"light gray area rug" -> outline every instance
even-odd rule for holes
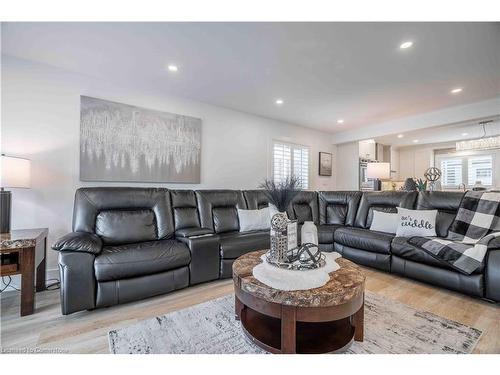
[[[266,352],[251,343],[242,331],[239,322],[234,319],[234,295],[230,295],[138,323],[122,329],[109,331],[110,352],[117,354],[141,354],[148,353],[181,354],[185,353],[198,354],[261,354]],[[357,354],[422,354],[471,353],[483,333],[479,330],[423,311],[419,311],[400,303],[366,291],[365,302],[365,337],[363,343],[354,342],[346,353]]]

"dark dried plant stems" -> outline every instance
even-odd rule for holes
[[[294,176],[292,176],[277,183],[273,180],[266,179],[259,187],[264,189],[264,193],[271,203],[277,208],[279,212],[285,212],[293,199],[300,191],[300,179]]]

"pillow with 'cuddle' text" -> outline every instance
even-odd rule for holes
[[[396,232],[396,236],[401,237],[421,236],[424,237],[432,237],[436,236],[436,219],[438,211],[436,210],[412,210],[399,207],[397,208],[398,220],[398,224]]]

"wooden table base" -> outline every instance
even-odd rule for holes
[[[47,238],[48,230],[44,228],[39,229],[19,230],[14,230],[9,233],[5,233],[0,235],[1,241],[0,252],[4,257],[6,253],[11,257],[17,253],[17,262],[11,271],[7,267],[1,266],[0,271],[1,276],[21,275],[21,298],[20,315],[24,316],[33,314],[35,309],[35,291],[39,292],[46,289],[46,258]]]
[[[353,341],[363,341],[364,319],[364,296],[365,276],[357,265],[340,257],[336,261],[340,268],[329,274],[329,280],[321,287],[312,289],[287,291],[275,289],[257,280],[253,275],[253,268],[262,263],[262,256],[266,250],[244,254],[233,263],[233,276],[235,296],[235,316],[240,320],[243,331],[256,345],[271,353],[328,353],[345,351]]]
[[[364,304],[354,315],[338,320],[319,322],[304,322],[296,320],[296,308],[292,306],[282,306],[281,318],[273,317],[259,312],[247,306],[235,296],[235,308],[236,318],[241,321],[243,331],[256,345],[271,353],[294,354],[311,354],[343,352],[351,345],[352,341],[363,341],[363,326]]]

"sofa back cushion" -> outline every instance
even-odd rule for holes
[[[362,193],[358,191],[322,191],[318,193],[319,207],[319,225],[330,224],[336,224],[350,226],[354,224],[357,210]]]
[[[237,210],[237,208],[233,206],[229,206],[227,207],[214,207],[212,211],[213,219],[214,229],[216,233],[221,233],[235,231],[239,231],[239,220]]]
[[[436,221],[436,232],[438,237],[446,237],[448,233],[448,230],[455,217],[465,192],[446,192],[436,191],[434,192],[419,192],[416,205],[416,209],[421,210],[438,210]]]
[[[167,239],[172,237],[174,232],[173,220],[169,190],[162,188],[98,187],[92,188],[81,188],[76,191],[73,218],[73,231],[95,233],[102,236],[105,243],[111,243],[115,244],[135,242],[141,240]]]
[[[389,212],[393,213],[397,212],[397,207],[413,209],[417,194],[416,192],[390,191],[384,191],[382,192],[363,192],[356,215],[354,226],[362,228],[369,228],[373,218],[373,211],[376,210],[384,212]]]
[[[261,209],[269,206],[269,201],[268,199],[262,190],[244,190],[243,193],[246,202],[247,208],[253,210],[257,209]]]
[[[201,227],[211,229],[217,233],[223,233],[233,231],[239,231],[239,223],[237,209],[246,209],[246,203],[242,192],[238,190],[200,190],[195,192],[200,215]]]
[[[178,230],[188,228],[200,228],[200,222],[196,199],[195,192],[191,190],[171,190],[170,192],[172,204],[175,230]]]
[[[316,224],[320,223],[319,222],[318,201],[318,196],[317,192],[306,191],[302,191],[298,193],[292,201],[287,211],[288,217],[293,220],[297,220],[298,224],[302,224],[306,221],[312,221]]]
[[[95,233],[100,236],[104,244],[112,245],[119,244],[125,244],[157,240],[155,215],[153,211],[148,209],[143,210],[104,210],[99,212],[96,219]]]

